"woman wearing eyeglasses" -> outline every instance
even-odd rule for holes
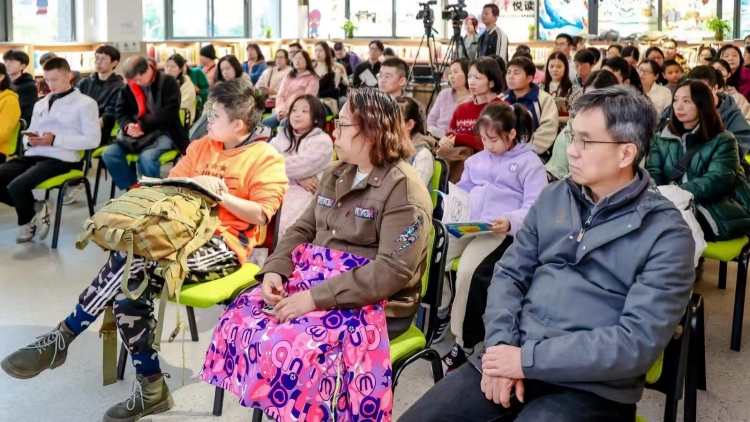
[[[378,419],[380,414],[389,414],[393,402],[389,373],[391,369],[389,342],[407,331],[420,304],[421,281],[430,244],[432,204],[424,183],[406,159],[414,154],[398,104],[391,96],[379,90],[363,89],[351,92],[335,123],[335,149],[340,160],[329,167],[321,178],[314,200],[301,216],[286,232],[256,278],[263,283],[260,288],[240,295],[226,310],[218,323],[202,372],[202,379],[239,395],[241,405],[262,409],[277,420],[300,420],[299,405],[316,420]]]
[[[658,116],[661,116],[664,110],[671,104],[672,96],[670,89],[664,86],[658,84],[658,79],[661,74],[661,70],[657,62],[651,59],[645,59],[638,65],[637,70],[640,77],[644,92],[652,101],[656,109]]]

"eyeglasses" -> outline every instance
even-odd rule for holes
[[[339,131],[340,131],[342,127],[348,127],[359,126],[355,124],[341,124],[339,119],[335,119],[333,120],[334,126],[334,130]]]
[[[653,74],[654,72],[652,70],[648,69],[644,69],[638,68],[637,71],[640,74],[645,74],[649,73]]]
[[[377,77],[377,80],[382,80],[387,82],[388,81],[397,77],[394,75],[379,73],[378,73],[376,77]]]
[[[216,120],[216,115],[214,111],[213,110],[209,110],[207,111],[206,112],[206,116],[207,122],[212,123]]]
[[[571,130],[566,130],[565,133],[566,139],[569,145],[574,144],[577,149],[582,150],[586,150],[586,144],[628,144],[633,142],[615,141],[586,141],[579,137],[576,137]]]

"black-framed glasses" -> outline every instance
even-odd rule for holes
[[[358,126],[355,124],[342,124],[340,123],[340,119],[335,119],[333,120],[334,126],[334,130],[340,131],[342,127],[349,127]]]
[[[574,144],[578,150],[586,150],[586,144],[628,144],[633,142],[617,141],[585,141],[580,137],[576,137],[571,130],[565,130],[565,136],[567,141],[569,145]]]

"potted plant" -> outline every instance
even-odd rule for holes
[[[535,40],[536,36],[536,26],[532,24],[528,26],[528,39],[531,41]]]
[[[345,37],[348,38],[353,38],[354,36],[354,30],[356,30],[359,28],[352,22],[353,21],[346,19],[342,28],[345,32]]]
[[[272,31],[272,27],[270,26],[266,26],[265,29],[265,36],[267,39],[271,39],[273,34]]]
[[[719,19],[717,16],[711,16],[706,22],[706,28],[711,31],[715,32],[715,41],[723,41],[725,34],[731,33],[731,28],[728,21]]]

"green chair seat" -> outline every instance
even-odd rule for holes
[[[209,308],[230,299],[234,293],[238,290],[256,283],[255,276],[260,270],[258,266],[250,263],[246,263],[236,272],[226,277],[213,281],[194,284],[187,284],[183,285],[180,295],[180,304],[191,307],[204,309]],[[171,301],[176,301],[176,297],[172,297]]]
[[[646,419],[639,415],[636,415],[636,422],[649,422]]]
[[[93,151],[91,155],[92,158],[97,158],[101,157],[102,153],[103,153],[107,146],[101,146]]]
[[[271,116],[272,116],[273,113],[265,113],[262,115],[262,119],[265,119]]]
[[[57,176],[48,179],[36,186],[36,189],[41,189],[46,190],[61,186],[65,182],[72,179],[76,179],[85,177],[83,171],[79,170],[71,170],[70,172]]]
[[[406,332],[395,339],[390,340],[390,349],[391,361],[394,362],[413,353],[426,347],[426,339],[423,333],[416,327],[412,324]]]
[[[461,257],[459,256],[454,259],[453,262],[451,269],[452,272],[457,272],[459,265]]]
[[[646,383],[653,384],[657,382],[661,377],[663,371],[663,367],[664,351],[659,356],[657,360],[652,366],[646,375]]]
[[[739,256],[742,250],[750,241],[745,235],[743,237],[725,241],[711,242],[707,242],[707,246],[702,255],[705,258],[714,259],[725,262],[730,262]]]
[[[127,154],[126,157],[126,161],[129,163],[133,163],[137,162],[139,157],[138,154]]]
[[[327,115],[326,118],[326,122],[329,123],[335,119],[337,117],[334,115]]]
[[[161,164],[165,164],[174,161],[178,154],[178,150],[171,150],[162,154],[159,158],[160,165]]]
[[[744,157],[746,162],[750,164],[750,155],[745,155],[745,157]]]

